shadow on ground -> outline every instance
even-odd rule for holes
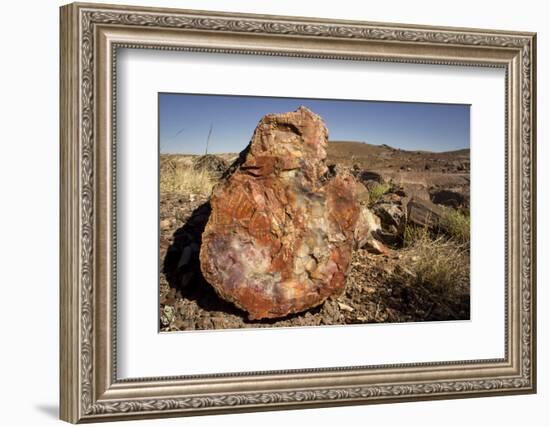
[[[180,297],[196,303],[198,307],[209,312],[219,312],[240,317],[243,322],[252,325],[270,325],[280,321],[289,320],[304,315],[304,313],[292,314],[278,319],[248,320],[247,313],[219,297],[212,286],[208,283],[201,272],[199,256],[202,239],[202,234],[208,221],[211,211],[210,202],[205,202],[197,207],[191,214],[185,224],[174,232],[173,242],[168,248],[162,264],[162,270],[170,287],[176,291]],[[307,310],[313,315],[319,313],[321,306]]]
[[[38,411],[46,415],[51,418],[58,419],[59,417],[59,409],[58,405],[54,404],[39,404],[34,407],[38,410]]]

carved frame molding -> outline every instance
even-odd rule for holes
[[[452,28],[442,28],[302,18],[84,4],[73,4],[61,7],[61,298],[61,419],[74,422],[319,406],[534,392],[536,383],[535,298],[535,196],[535,34]],[[304,370],[119,381],[116,377],[116,288],[113,284],[116,278],[116,242],[114,201],[116,193],[113,177],[116,166],[114,139],[116,124],[116,49],[122,47],[342,59],[505,67],[507,74],[507,224],[507,257],[506,358],[497,360]]]

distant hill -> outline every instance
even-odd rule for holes
[[[417,153],[432,154],[455,155],[469,155],[470,149],[468,148],[443,152],[435,152],[424,150],[405,150],[392,147],[386,144],[377,145],[364,142],[356,141],[329,140],[329,150],[331,149],[336,151],[345,150],[355,151],[355,152],[364,154],[390,152],[398,151],[404,153]]]
[[[350,167],[357,165],[366,170],[402,171],[458,173],[468,173],[470,168],[470,149],[463,149],[447,152],[411,151],[395,148],[385,144],[377,145],[354,141],[329,141],[327,152],[327,163],[332,164],[339,164]],[[161,158],[179,162],[190,162],[191,158],[198,155],[180,154],[162,154]],[[231,163],[237,158],[238,153],[216,153],[215,155]]]
[[[412,151],[395,148],[385,144],[377,145],[354,141],[329,141],[327,152],[329,163],[338,163],[350,166],[357,164],[363,168],[374,169],[402,169],[450,171],[469,171],[470,149],[463,149],[446,152]]]

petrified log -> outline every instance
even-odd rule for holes
[[[328,133],[321,118],[303,106],[294,112],[267,115],[261,119],[247,148],[241,155],[232,173],[216,186],[211,197],[212,212],[202,237],[200,256],[202,274],[221,297],[247,312],[250,319],[275,318],[302,311],[320,304],[330,296],[343,292],[354,243],[354,234],[359,215],[359,205],[355,179],[350,173],[338,170],[329,171],[325,163]]]
[[[422,227],[435,230],[440,226],[443,209],[430,201],[429,201],[412,197],[407,206],[407,218],[409,223]]]

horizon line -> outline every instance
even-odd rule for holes
[[[413,153],[415,152],[434,153],[438,154],[449,153],[465,150],[471,150],[470,146],[443,151],[433,151],[422,149],[416,149],[412,150],[408,149],[403,149],[398,147],[394,147],[384,143],[378,144],[369,143],[365,141],[351,140],[339,140],[341,139],[333,140],[328,139],[328,143],[351,143],[364,144],[372,146],[381,147],[387,147],[391,149],[405,152],[409,152]],[[159,154],[170,155],[184,154],[187,155],[206,155],[186,152],[162,152],[160,149],[160,140],[159,142]],[[212,152],[206,154],[239,154],[241,151],[235,152],[218,151]],[[248,144],[242,149],[244,150],[249,144]]]

